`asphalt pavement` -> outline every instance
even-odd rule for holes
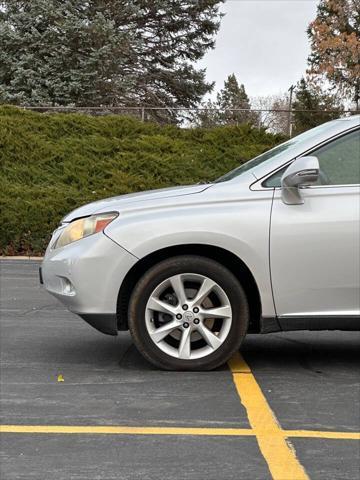
[[[249,406],[235,387],[233,374],[227,365],[213,372],[166,372],[157,370],[146,362],[136,350],[127,331],[116,337],[106,336],[93,329],[77,316],[70,313],[38,284],[38,261],[0,260],[1,403],[0,466],[0,480],[69,480],[119,479],[262,480],[276,478],[271,462],[276,462],[277,449],[270,455],[265,453],[251,417],[251,410],[256,413],[257,405]],[[360,332],[298,332],[248,336],[241,352],[251,370],[251,376],[260,388],[267,408],[272,410],[281,429],[286,432],[287,442],[304,472],[305,478],[331,480],[360,480],[360,458],[359,441],[354,437],[360,430]],[[298,480],[290,477],[280,480]]]

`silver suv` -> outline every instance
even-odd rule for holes
[[[358,330],[360,325],[360,116],[354,116],[321,125],[259,156],[210,184],[179,187],[110,198],[80,207],[65,217],[51,239],[41,269],[41,278],[47,290],[63,302],[67,307],[103,333],[114,335],[120,330],[129,330],[138,349],[150,361],[160,368],[189,370],[212,369],[224,363],[240,346],[246,334],[302,329],[315,330],[329,329]]]

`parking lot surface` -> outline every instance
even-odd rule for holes
[[[1,440],[0,480],[26,479],[49,480],[137,479],[256,480],[295,480],[299,479],[360,480],[360,455],[359,446],[360,414],[359,357],[360,334],[356,332],[303,332],[248,336],[239,355],[222,368],[212,372],[165,372],[157,370],[146,362],[135,349],[127,332],[111,337],[100,334],[67,310],[38,285],[38,261],[1,260],[1,310],[0,314],[1,352]]]

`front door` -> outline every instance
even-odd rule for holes
[[[303,205],[285,205],[281,198],[281,189],[275,190],[271,222],[270,249],[270,260],[273,292],[276,311],[280,319],[287,318],[287,327],[291,329],[291,322],[306,318],[315,322],[314,318],[338,318],[346,321],[346,317],[359,317],[360,313],[360,130],[358,129],[332,141],[311,153],[319,159],[320,173],[319,185],[301,188],[301,194],[304,200]],[[298,328],[294,322],[293,327]]]

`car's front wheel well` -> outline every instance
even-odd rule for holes
[[[227,268],[234,274],[241,284],[246,294],[248,300],[250,312],[250,316],[249,333],[260,333],[261,305],[259,291],[252,273],[242,260],[234,254],[226,250],[216,246],[197,244],[182,245],[169,247],[152,253],[138,261],[127,274],[122,284],[119,292],[117,304],[118,326],[119,330],[128,330],[128,307],[131,294],[137,282],[149,268],[163,260],[180,255],[197,255],[209,258],[218,262]]]

